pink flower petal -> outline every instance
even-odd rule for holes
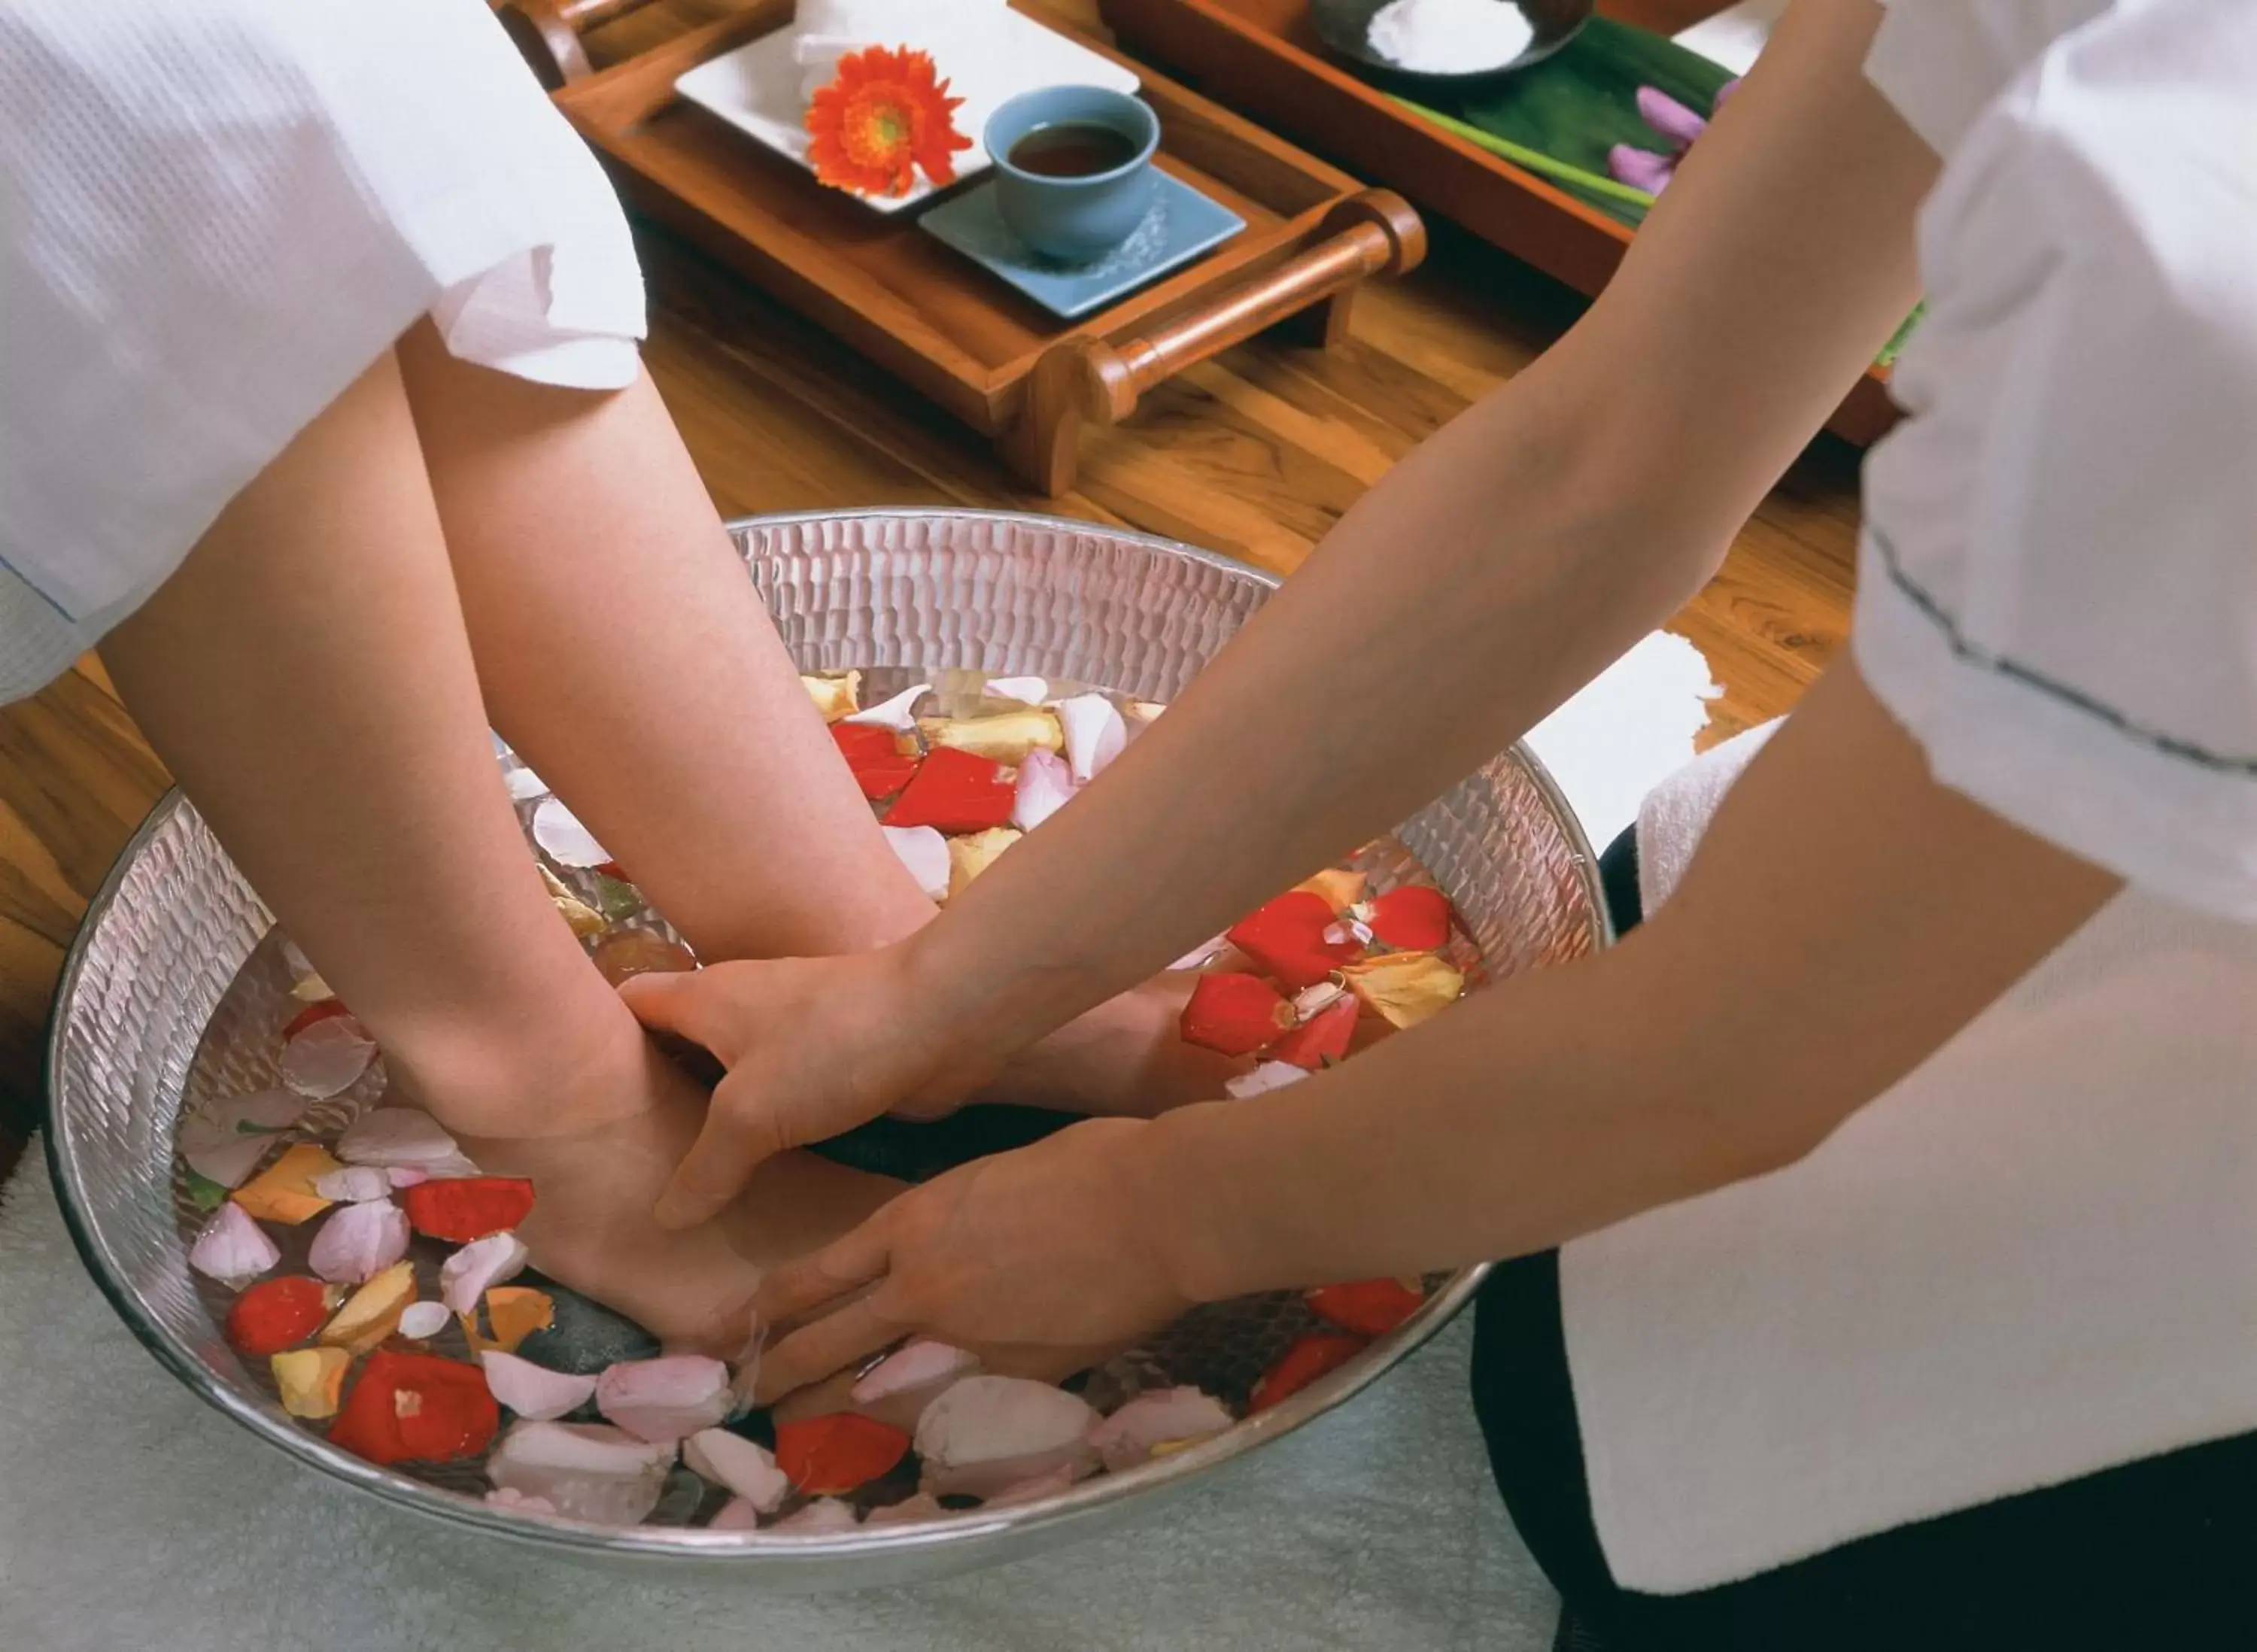
[[[1050,1469],[1005,1486],[986,1500],[986,1506],[991,1508],[1040,1500],[1069,1490],[1083,1475],[1070,1464]]]
[[[912,1339],[866,1373],[853,1383],[849,1397],[856,1405],[867,1405],[908,1390],[918,1389],[973,1373],[979,1367],[979,1359],[969,1352],[927,1338]]]
[[[935,1498],[922,1492],[899,1502],[874,1508],[867,1515],[863,1523],[867,1526],[878,1527],[909,1523],[945,1518],[950,1512]]]
[[[1066,761],[1046,749],[1034,748],[1019,767],[1010,822],[1022,831],[1030,831],[1051,816],[1072,797],[1076,787]]]
[[[1077,1395],[1029,1379],[979,1374],[957,1381],[925,1408],[915,1433],[915,1446],[923,1464],[923,1490],[937,1495],[960,1493],[986,1498],[1029,1479],[1064,1468],[1079,1476],[1095,1469],[1099,1456],[1086,1438],[1099,1416]]]
[[[555,1372],[498,1349],[482,1349],[478,1357],[494,1400],[522,1418],[543,1422],[561,1417],[584,1406],[595,1393],[597,1378]]]
[[[357,1020],[346,1014],[318,1021],[302,1030],[285,1045],[279,1064],[284,1083],[298,1094],[317,1100],[336,1096],[358,1080],[375,1059],[379,1048]]]
[[[492,1506],[513,1509],[521,1513],[555,1514],[557,1511],[554,1504],[545,1498],[526,1495],[513,1489],[497,1488],[485,1493],[484,1500]]]
[[[341,1204],[387,1200],[394,1186],[385,1170],[377,1168],[355,1166],[315,1177],[314,1190],[322,1197]]]
[[[442,1298],[448,1309],[457,1315],[471,1315],[488,1288],[507,1281],[522,1271],[528,1256],[527,1247],[512,1233],[503,1232],[484,1237],[465,1246],[446,1259],[441,1268]]]
[[[239,1205],[231,1201],[223,1203],[201,1229],[188,1253],[189,1266],[223,1284],[237,1289],[271,1269],[280,1259],[280,1248]]]
[[[1119,1472],[1149,1460],[1156,1445],[1204,1438],[1230,1428],[1235,1419],[1220,1401],[1194,1387],[1185,1386],[1145,1394],[1128,1402],[1094,1427],[1087,1437],[1109,1471]]]
[[[420,1301],[407,1306],[402,1312],[399,1325],[399,1334],[414,1340],[428,1340],[441,1334],[454,1320],[454,1317],[442,1303]]]
[[[706,1529],[746,1531],[758,1528],[761,1520],[761,1512],[746,1498],[738,1496],[727,1502],[707,1522]]]
[[[951,881],[952,864],[945,837],[937,830],[930,826],[898,827],[881,827],[888,844],[928,898],[937,901],[945,900]]]
[[[1262,1062],[1249,1072],[1226,1080],[1224,1088],[1228,1098],[1242,1099],[1285,1087],[1312,1076],[1308,1070],[1295,1063],[1282,1062]]]
[[[497,1489],[548,1500],[556,1513],[568,1517],[617,1525],[637,1524],[654,1508],[676,1456],[673,1445],[643,1443],[609,1425],[520,1420],[504,1433],[486,1462],[487,1475]]]
[[[278,1089],[251,1093],[208,1104],[183,1121],[179,1140],[182,1157],[200,1175],[229,1189],[240,1185],[273,1143],[279,1133],[296,1124],[310,1104],[308,1098],[289,1091]]]
[[[724,1422],[733,1404],[727,1366],[719,1360],[696,1355],[670,1355],[651,1359],[615,1363],[600,1373],[595,1395],[600,1414],[635,1437],[654,1443],[671,1443]]]
[[[855,1528],[860,1522],[852,1506],[837,1499],[823,1498],[810,1502],[783,1520],[778,1521],[769,1529],[777,1533],[804,1535],[843,1533]]]
[[[912,731],[916,725],[914,709],[920,698],[932,688],[931,683],[919,683],[879,704],[855,711],[842,719],[845,723],[887,727],[902,732]]]
[[[409,1241],[409,1227],[405,1212],[386,1200],[342,1204],[333,1211],[313,1239],[308,1263],[321,1278],[337,1284],[358,1284],[404,1258]]]
[[[431,1114],[412,1107],[384,1106],[363,1112],[341,1134],[334,1149],[336,1158],[350,1165],[427,1167],[457,1154],[457,1143]]]
[[[683,1463],[705,1479],[726,1487],[759,1514],[773,1514],[790,1493],[790,1481],[767,1447],[723,1429],[716,1428],[701,1430],[686,1440],[683,1449]]]

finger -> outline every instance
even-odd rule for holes
[[[771,1404],[776,1398],[857,1363],[898,1339],[903,1330],[881,1311],[882,1292],[856,1301],[791,1334],[764,1353],[754,1389],[754,1402],[759,1405]]]
[[[714,967],[693,971],[654,971],[627,978],[617,989],[622,1000],[643,1025],[653,1031],[675,1034],[728,1060],[736,1042],[730,1035],[731,1023],[724,983],[716,978]]]
[[[712,1218],[735,1199],[759,1163],[796,1143],[782,1139],[769,1111],[751,1103],[741,1079],[731,1079],[716,1090],[697,1140],[673,1174],[654,1208],[654,1218],[662,1228],[684,1230]]]
[[[890,1260],[890,1240],[882,1211],[855,1229],[812,1253],[769,1267],[754,1295],[751,1306],[757,1324],[764,1328],[788,1324],[826,1307],[837,1306],[838,1298],[863,1288],[886,1274]]]

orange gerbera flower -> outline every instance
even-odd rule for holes
[[[872,46],[840,58],[837,78],[815,92],[805,121],[813,141],[809,158],[817,180],[828,186],[879,194],[902,195],[914,187],[918,167],[937,186],[954,181],[953,152],[972,147],[971,139],[956,131],[951,114],[964,100],[948,96],[949,81],[937,80],[933,60],[923,51]]]

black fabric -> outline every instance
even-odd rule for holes
[[[1018,1105],[971,1105],[933,1123],[916,1123],[884,1116],[810,1147],[810,1151],[851,1168],[919,1183],[965,1162],[1028,1146],[1079,1120],[1074,1114]]]
[[[1642,919],[1642,899],[1639,887],[1638,857],[1634,826],[1621,832],[1602,855],[1598,866],[1603,900],[1615,932],[1619,936],[1636,928]]]
[[[2257,1638],[2257,1434],[2203,1444],[1863,1539],[1737,1583],[1674,1597],[1619,1589],[1608,1567],[1592,1517],[1560,1310],[1556,1251],[1500,1264],[1485,1283],[1476,1307],[1472,1394],[1497,1483],[1518,1530],[1566,1602],[1553,1652],[2249,1652]],[[1602,858],[1602,879],[1617,934],[1638,922],[1635,846],[1627,832]]]

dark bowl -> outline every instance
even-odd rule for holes
[[[1310,0],[1310,21],[1316,33],[1331,50],[1363,67],[1411,85],[1443,83],[1455,85],[1518,73],[1556,53],[1579,32],[1593,14],[1595,0],[1492,0],[1519,11],[1534,31],[1530,45],[1509,62],[1447,74],[1408,69],[1378,54],[1368,43],[1371,22],[1390,0]]]

